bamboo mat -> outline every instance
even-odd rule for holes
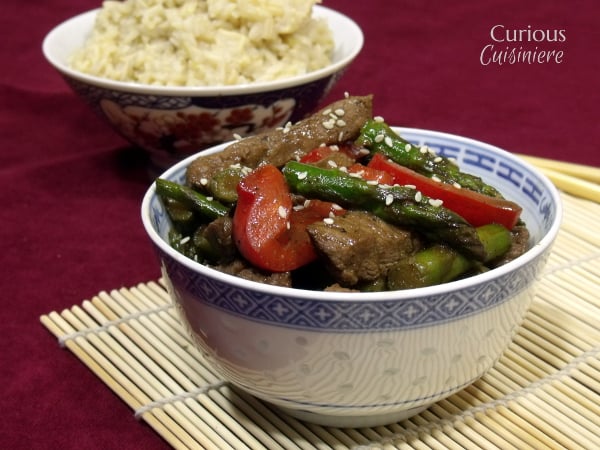
[[[138,418],[145,421],[174,448],[241,449],[419,449],[500,448],[539,449],[550,448],[587,449],[600,448],[600,261],[599,204],[562,193],[565,213],[564,221],[534,301],[522,327],[508,350],[490,372],[472,385],[411,418],[394,425],[373,428],[351,429],[328,428],[301,422],[230,386],[212,370],[184,333],[160,281],[105,292],[63,311],[45,314],[39,319],[58,339],[60,344],[72,352],[130,407]]]

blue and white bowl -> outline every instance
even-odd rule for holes
[[[534,294],[533,287],[544,266],[560,226],[562,210],[558,192],[548,179],[532,166],[503,150],[475,140],[433,131],[396,128],[404,137],[418,144],[426,144],[441,154],[456,158],[462,169],[479,176],[523,207],[522,216],[531,233],[530,249],[515,260],[483,274],[437,286],[409,290],[374,293],[318,292],[265,285],[222,273],[188,259],[169,246],[166,236],[171,225],[153,185],[144,197],[141,210],[144,227],[156,249],[169,291],[185,325],[196,344],[224,378],[240,388],[302,419],[329,426],[352,427],[375,426],[399,421],[464,388],[485,374],[501,356],[520,326]],[[183,181],[186,168],[198,155],[194,155],[167,170],[161,177],[179,182]],[[221,151],[227,145],[219,145],[204,154]]]
[[[81,97],[119,133],[135,145],[148,151],[154,165],[163,170],[185,157],[198,151],[233,139],[233,135],[247,136],[283,126],[289,121],[295,122],[314,112],[361,50],[364,42],[362,31],[356,23],[339,12],[318,5],[313,8],[313,16],[325,19],[333,33],[334,45],[333,61],[329,66],[306,74],[275,81],[216,87],[170,87],[121,82],[89,75],[70,68],[67,60],[75,50],[81,47],[93,27],[98,10],[93,10],[71,18],[51,30],[45,38],[42,47],[45,57],[59,72],[73,91]]]

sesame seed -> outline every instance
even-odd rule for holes
[[[215,200],[214,199],[214,197],[210,196],[206,197],[206,200],[211,201]]]
[[[338,118],[336,114],[334,113],[330,113],[329,116],[332,120],[336,120]]]
[[[407,151],[411,150],[412,146],[410,143],[407,143],[405,146],[405,150]]]
[[[392,204],[394,199],[393,195],[391,194],[387,194],[385,199],[385,203],[387,207],[388,206]]]
[[[233,169],[240,169],[242,167],[240,163],[234,163],[236,164],[231,164],[229,167]]]
[[[187,237],[183,237],[180,241],[181,246],[182,245],[185,244],[190,241],[190,237],[189,236],[185,236]]]
[[[425,154],[429,152],[427,151],[429,151],[427,146],[421,146],[419,149],[420,153]]]
[[[384,122],[384,118],[381,116],[375,116],[373,119],[375,122],[382,123]]]
[[[375,142],[377,143],[381,143],[385,138],[386,137],[382,134],[377,134],[374,139]]]
[[[279,206],[278,211],[279,216],[282,218],[286,218],[288,214],[286,208],[283,206]]]
[[[407,184],[403,186],[410,189],[416,189],[416,185],[411,184]]]
[[[337,210],[339,211],[343,209],[341,206],[336,203],[333,203],[331,207],[333,208],[331,209]]]
[[[340,117],[341,117],[345,115],[345,110],[341,108],[339,108],[335,110],[335,113]]]
[[[324,218],[323,221],[326,224],[330,225],[334,223],[334,219],[330,217],[326,217],[328,218]]]
[[[287,221],[286,224],[286,229],[289,230],[291,229],[291,225],[290,221]]]
[[[328,166],[333,168],[337,168],[337,163],[333,160],[328,160],[327,163]]]
[[[434,175],[431,177],[431,181],[432,180],[436,182],[441,182],[441,180],[438,176]]]
[[[369,185],[377,185],[379,184],[378,180],[367,180],[366,184],[367,183]]]
[[[387,136],[384,139],[385,143],[388,147],[392,147],[393,145],[393,141],[391,137]]]
[[[347,167],[343,166],[339,167],[339,170],[342,172],[347,173],[348,171]]]
[[[200,179],[200,183],[202,186],[206,186],[208,183],[208,179],[206,178],[202,178]]]
[[[366,148],[361,148],[358,153],[359,153],[360,156],[365,156],[370,154],[370,150]]]
[[[322,113],[322,115],[326,116],[330,115],[331,111],[331,109],[329,108],[325,110]]]
[[[239,133],[234,133],[233,135],[234,139],[238,141],[242,139],[241,135],[237,134]]]
[[[352,172],[348,174],[350,177],[357,178],[361,178],[361,173],[353,172]]]
[[[310,199],[306,199],[304,202],[303,206],[306,208],[310,206],[311,202],[311,200]]]
[[[305,209],[304,205],[294,205],[293,208],[294,211],[299,211]]]
[[[439,207],[443,204],[443,200],[439,199],[429,199],[429,203],[430,205],[435,207]]]
[[[344,92],[344,96],[346,99],[350,97],[350,94],[348,92]]]
[[[298,173],[297,178],[300,180],[302,180],[306,178],[308,174],[306,171],[305,171]]]
[[[414,198],[416,202],[421,202],[422,198],[422,193],[419,191],[418,190],[415,194]]]
[[[436,163],[438,163],[442,161],[444,159],[440,156],[436,156],[438,157],[435,157],[433,161]]]
[[[322,123],[323,127],[329,130],[333,129],[335,125],[333,121],[326,121]]]
[[[453,185],[455,188],[460,189],[463,187],[457,182],[454,182]]]
[[[330,211],[328,215],[328,217],[332,219],[335,218],[335,215],[333,211]]]
[[[330,145],[329,148],[333,151],[339,151],[339,146],[334,144],[332,145]]]
[[[338,135],[338,141],[343,141],[344,131],[340,131]]]
[[[342,127],[346,126],[346,122],[342,119],[337,119],[336,124],[338,127]]]

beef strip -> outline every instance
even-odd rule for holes
[[[354,140],[358,137],[361,128],[368,119],[372,117],[372,96],[362,96],[360,97],[348,97],[333,103],[307,118],[302,120],[291,126],[245,138],[230,145],[220,153],[206,156],[201,156],[191,163],[186,172],[186,181],[188,185],[203,188],[202,180],[210,179],[213,174],[220,170],[234,164],[255,168],[262,163],[270,163],[279,167],[291,160],[303,155],[322,144],[331,144]]]
[[[226,264],[219,264],[211,267],[224,273],[237,276],[244,279],[265,284],[287,287],[292,287],[292,278],[290,272],[275,272],[273,273],[263,272],[253,267],[243,259],[238,258]]]
[[[220,263],[228,263],[238,256],[236,247],[232,237],[232,218],[228,216],[224,216],[216,219],[209,223],[206,227],[202,229],[202,235],[208,242],[213,252],[217,256],[216,261]]]
[[[307,229],[319,254],[324,258],[326,266],[338,283],[345,287],[351,287],[361,283],[367,283],[385,277],[388,268],[402,258],[417,251],[420,247],[419,239],[411,232],[397,227],[388,223],[369,213],[360,211],[349,211],[343,216],[336,218],[332,225],[321,221],[309,225]]]
[[[334,284],[329,286],[324,289],[324,291],[329,292],[362,292],[358,289],[354,289],[348,288],[342,286],[338,283],[334,283]]]

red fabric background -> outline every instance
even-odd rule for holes
[[[149,183],[141,154],[112,132],[76,98],[44,60],[40,48],[44,35],[55,25],[74,14],[97,7],[101,3],[94,0],[4,0],[0,20],[2,34],[0,84],[0,211],[2,272],[1,345],[0,447],[14,449],[52,449],[167,448],[167,444],[146,424],[136,421],[130,409],[68,351],[60,349],[54,337],[39,323],[39,315],[80,303],[99,292],[158,278],[159,270],[139,218],[140,200]],[[348,14],[362,26],[366,36],[365,49],[332,94],[331,99],[339,98],[345,90],[353,94],[375,93],[375,112],[394,125],[428,128],[470,136],[513,151],[600,166],[599,76],[600,72],[600,11],[597,0],[572,0],[544,1],[494,0],[445,2],[428,0],[381,0],[357,1],[325,0],[324,4]],[[483,47],[491,42],[489,32],[496,23],[511,28],[565,29],[567,42],[539,45],[565,51],[563,64],[482,66],[478,58]]]

